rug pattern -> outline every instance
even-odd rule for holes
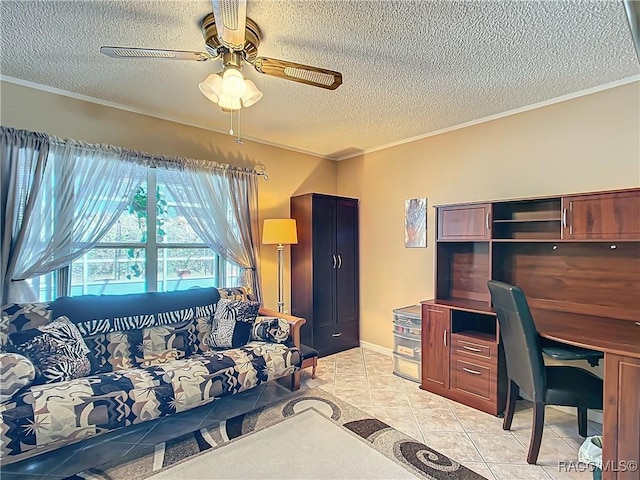
[[[73,475],[64,480],[142,480],[165,468],[199,454],[225,445],[242,436],[265,429],[305,410],[312,408],[359,437],[363,441],[397,463],[402,465],[418,477],[428,479],[483,480],[482,476],[403,433],[319,388],[315,388],[295,397],[233,417],[212,427],[204,428],[156,445],[136,458],[127,458]]]

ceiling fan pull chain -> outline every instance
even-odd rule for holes
[[[242,146],[243,142],[240,136],[240,130],[241,126],[240,122],[241,118],[241,110],[238,110],[237,113],[237,138],[234,142]]]
[[[234,133],[233,128],[233,111],[231,111],[230,114],[230,128],[229,133],[232,137]]]

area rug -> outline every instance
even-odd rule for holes
[[[229,419],[215,426],[199,430],[160,444],[143,456],[124,462],[114,462],[76,474],[67,480],[142,480],[244,478],[310,479],[331,478],[369,479],[376,478],[408,478],[480,480],[485,478],[460,464],[319,388],[315,388],[297,396]]]

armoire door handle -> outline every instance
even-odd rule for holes
[[[336,255],[334,255],[336,254],[332,255],[332,268],[336,268],[337,262]]]
[[[337,255],[338,259],[338,267],[336,268],[341,268],[342,264],[342,262],[341,255],[339,254]]]

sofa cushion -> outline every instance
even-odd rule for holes
[[[89,295],[74,297],[61,297],[49,304],[54,318],[63,315],[68,317],[78,328],[83,335],[93,335],[118,331],[136,330],[156,326],[176,323],[212,314],[220,297],[217,289],[213,287],[171,292],[154,292],[138,294],[116,295]]]
[[[207,338],[206,342],[208,346],[215,349],[220,348],[236,348],[244,345],[250,342],[252,327],[258,312],[259,306],[259,302],[237,300],[219,299],[215,312],[213,316],[211,330]]]
[[[8,341],[8,335],[14,332],[35,328],[50,322],[51,316],[51,312],[48,308],[50,303],[42,302],[33,303],[9,304],[2,306],[0,325],[0,351],[5,351]]]
[[[9,335],[9,349],[26,357],[33,363],[36,373],[35,383],[58,382],[82,377],[91,373],[91,362],[88,356],[89,350],[85,344],[79,331],[66,317],[61,317],[49,323],[36,328],[13,333]]]
[[[164,362],[163,358],[179,358],[208,350],[204,340],[210,329],[208,325],[220,295],[216,288],[201,288],[192,290],[121,295],[90,295],[75,297],[62,297],[52,302],[50,307],[54,315],[65,315],[78,327],[98,366],[100,372],[107,372]],[[161,352],[162,341],[167,345],[169,351]]]
[[[247,390],[270,380],[294,373],[299,368],[301,360],[299,351],[282,344],[252,342],[242,348],[207,353],[154,366],[121,370],[62,382],[32,386],[14,396],[10,401],[0,405],[0,417],[3,427],[0,431],[0,449],[3,462],[29,456],[57,445],[64,445],[87,437],[183,411],[208,403],[218,398]]]
[[[192,356],[196,352],[195,343],[195,326],[193,320],[167,325],[163,325],[143,329],[142,334],[142,365],[145,366],[163,364],[176,359]]]
[[[290,324],[284,319],[276,317],[270,317],[260,316],[257,317],[252,329],[251,339],[254,340],[278,343],[285,343],[290,335]]]
[[[35,378],[35,368],[31,361],[25,356],[15,353],[0,353],[0,403],[10,400],[14,395],[23,388],[31,384]]]

